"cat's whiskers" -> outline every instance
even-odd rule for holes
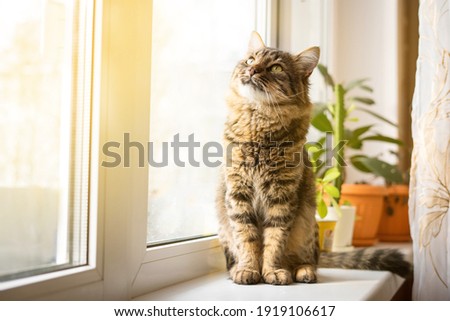
[[[304,90],[291,95],[287,95],[282,91],[279,88],[272,86],[271,90],[275,91],[281,96],[285,99],[289,99],[295,97],[295,98],[299,98],[299,96],[308,91],[306,90]]]
[[[287,133],[288,131],[279,113],[277,108],[280,108],[279,104],[276,101],[272,95],[268,91],[266,88],[266,86],[263,86],[264,92],[265,93],[268,100],[269,106],[270,107],[272,107],[276,114],[282,127],[284,128]]]
[[[277,115],[282,126],[285,130],[287,133],[288,131],[288,130],[286,126],[281,117],[279,112],[281,112],[281,108],[278,103],[273,96],[273,95],[268,92],[268,95],[270,99],[273,103],[273,106],[274,110]]]

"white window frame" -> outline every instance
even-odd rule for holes
[[[136,274],[145,249],[145,227],[147,208],[147,169],[135,167],[127,169],[122,167],[107,169],[100,166],[103,160],[102,147],[108,141],[119,141],[124,132],[128,132],[141,141],[147,141],[150,98],[151,26],[152,0],[141,1],[91,0],[94,4],[94,31],[91,51],[93,58],[92,95],[90,100],[92,105],[91,156],[90,181],[88,265],[6,282],[0,284],[0,300],[46,299],[97,300],[101,299],[114,300],[122,300],[129,299],[132,276]]]
[[[93,0],[95,4],[93,51],[91,160],[89,242],[88,265],[9,282],[7,289],[0,290],[0,299],[15,300],[25,299],[116,300],[127,300],[169,285],[225,268],[224,258],[217,236],[148,248],[146,243],[148,202],[148,167],[139,168],[137,154],[131,154],[131,167],[106,168],[101,166],[102,161],[107,161],[101,149],[105,143],[113,141],[121,142],[124,133],[129,133],[136,141],[149,142],[151,67],[152,0]],[[255,27],[269,46],[277,47],[278,10],[281,2],[277,0],[257,1],[258,18]]]

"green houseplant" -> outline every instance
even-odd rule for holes
[[[341,193],[341,185],[335,185],[340,183],[339,179],[342,173],[342,168],[335,166],[327,169],[322,178],[317,171],[318,169],[317,164],[318,158],[321,154],[319,148],[315,146],[309,146],[310,159],[313,167],[313,171],[315,175],[317,212],[316,219],[319,225],[319,242],[322,251],[346,251],[352,249],[352,240],[356,208],[348,204],[339,205],[338,200]]]
[[[401,172],[397,166],[388,163],[384,161],[378,156],[370,156],[360,153],[353,155],[347,159],[346,156],[346,151],[350,149],[361,151],[365,142],[374,141],[399,145],[403,143],[398,139],[386,136],[374,131],[375,124],[361,126],[355,129],[350,129],[349,123],[360,120],[352,115],[353,111],[358,111],[368,114],[376,119],[392,126],[396,127],[396,124],[366,107],[375,104],[374,100],[369,97],[351,96],[352,91],[358,88],[370,93],[374,90],[366,84],[369,79],[359,79],[351,82],[347,85],[340,83],[335,83],[325,66],[319,64],[318,68],[325,81],[326,85],[330,87],[334,94],[334,99],[326,103],[316,103],[312,120],[312,125],[318,130],[323,133],[332,133],[335,143],[345,142],[342,149],[338,150],[339,156],[337,167],[342,167],[342,161],[348,161],[353,167],[362,172],[369,173],[384,178],[386,182],[397,183],[402,183],[404,180]],[[343,171],[340,180],[337,184],[338,185],[345,181],[345,171]],[[319,142],[325,142],[324,138]]]
[[[357,206],[357,220],[355,224],[355,231],[353,241],[354,245],[362,246],[371,245],[376,242],[379,223],[381,219],[384,198],[387,190],[383,187],[364,184],[343,184],[345,180],[345,167],[347,162],[359,171],[372,174],[377,177],[382,177],[386,182],[399,183],[403,181],[402,175],[397,166],[387,163],[378,156],[366,155],[362,151],[365,142],[372,141],[397,145],[403,144],[400,140],[380,134],[375,131],[375,124],[365,125],[354,129],[350,129],[349,123],[358,121],[353,112],[358,110],[367,114],[378,120],[393,126],[397,126],[392,122],[368,108],[375,103],[372,98],[351,95],[357,88],[368,93],[374,91],[367,84],[367,79],[358,79],[347,84],[335,82],[324,65],[318,65],[319,70],[323,77],[327,86],[331,88],[334,97],[329,103],[316,103],[311,124],[323,134],[318,143],[324,144],[326,134],[331,134],[337,151],[335,155],[335,165],[340,174],[335,183],[336,188],[341,192],[337,202],[346,200]],[[323,148],[315,152],[314,157],[323,161],[317,164],[317,176],[323,176],[326,169],[325,164],[331,160],[323,160],[327,150]],[[349,157],[347,152],[351,149],[358,152]]]
[[[309,146],[308,150],[316,179],[316,195],[317,211],[318,215],[317,220],[319,224],[319,238],[322,250],[345,251],[351,248],[355,215],[355,207],[346,205],[341,207],[339,201],[341,195],[342,181],[342,177],[344,173],[344,169],[341,163],[337,162],[330,168],[324,167],[324,163],[319,163],[320,158],[325,151],[317,146]],[[333,113],[333,120],[332,133],[336,141],[342,140],[343,132],[343,123],[344,107],[342,100],[338,100]],[[337,158],[343,159],[343,149],[337,150]],[[328,235],[332,242],[327,242],[327,235]],[[337,223],[330,223],[335,219]],[[326,232],[332,230],[332,234]],[[337,88],[338,92],[342,88]]]
[[[336,186],[333,183],[341,174],[337,168],[335,167],[330,168],[325,172],[323,177],[317,176],[317,147],[311,146],[308,151],[312,157],[310,158],[315,176],[317,213],[316,218],[319,228],[319,244],[322,251],[332,251],[333,249],[336,225],[341,215],[340,205],[334,200],[340,196],[340,192]],[[332,203],[333,207],[330,206]]]
[[[336,200],[340,195],[340,191],[333,183],[341,174],[337,167],[332,167],[326,171],[324,177],[316,176],[315,180],[316,184],[316,196],[317,212],[320,218],[325,218],[328,213],[328,208],[331,204],[336,208],[338,212],[340,208]],[[313,168],[315,168],[315,159],[313,162]]]

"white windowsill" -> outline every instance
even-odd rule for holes
[[[289,286],[273,286],[265,284],[251,285],[246,286],[234,284],[225,272],[220,272],[201,277],[137,297],[133,300],[166,301],[178,300],[183,301],[244,301],[248,300],[257,301],[287,301],[308,300],[317,301],[326,300],[330,301],[341,300],[390,300],[403,283],[404,279],[389,272],[364,271],[335,269],[318,269],[318,284],[293,284]]]
[[[234,300],[244,301],[248,300],[257,301],[281,301],[304,300],[320,301],[325,300],[390,300],[404,283],[404,279],[390,272],[334,269],[318,269],[318,282],[314,284],[294,284],[287,286],[274,286],[263,284],[245,286],[234,284],[229,278],[227,272],[217,272],[200,277],[136,297],[134,300],[149,300],[156,301],[161,300],[200,301],[230,301]],[[381,244],[376,247],[396,247],[406,254],[407,259],[411,260],[412,249],[410,244]]]

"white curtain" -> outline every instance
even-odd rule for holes
[[[450,182],[450,0],[424,0],[420,2],[419,15],[419,55],[417,63],[416,82],[413,102],[412,125],[414,148],[412,158],[410,193],[410,219],[414,253],[414,276],[413,299],[418,300],[450,300],[450,228],[449,224]]]

